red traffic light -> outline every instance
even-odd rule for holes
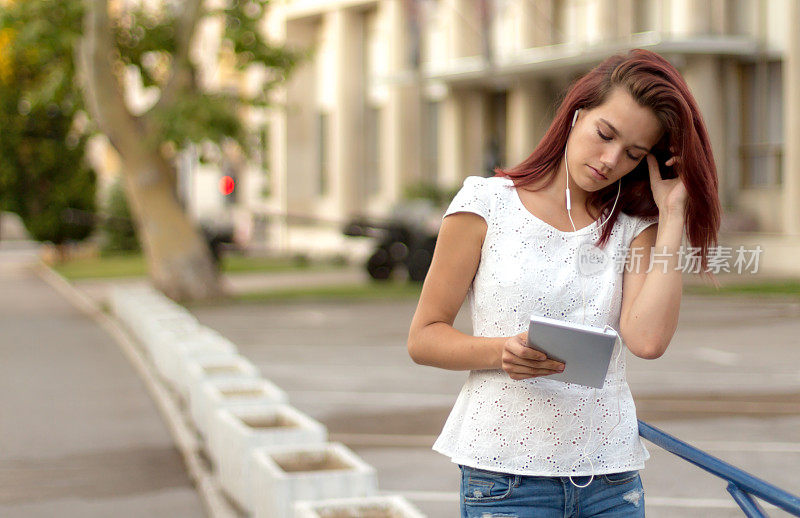
[[[235,183],[232,177],[228,176],[224,176],[220,179],[219,186],[219,190],[222,194],[226,196],[232,193],[235,187]]]

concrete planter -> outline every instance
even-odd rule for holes
[[[220,483],[224,491],[242,508],[248,512],[252,511],[252,501],[250,490],[252,451],[257,447],[324,443],[327,439],[327,430],[322,424],[288,405],[254,405],[249,407],[216,410],[212,415],[209,425],[207,446],[209,456],[215,464]]]
[[[325,443],[313,445],[257,448],[253,453],[252,486],[251,492],[255,497],[253,508],[255,518],[291,518],[293,505],[297,501],[313,501],[334,498],[373,496],[377,491],[377,478],[375,469],[362,460],[350,450],[340,443]]]
[[[181,368],[190,360],[196,356],[214,354],[237,354],[236,346],[217,332],[201,326],[197,333],[191,333],[177,340],[172,338],[176,335],[162,335],[157,343],[152,345],[152,352],[156,368],[163,378],[167,380],[171,386],[176,387],[181,380]]]
[[[248,378],[241,377],[237,378],[208,376],[201,379],[192,379],[189,385],[190,389],[189,398],[190,414],[195,425],[200,434],[207,438],[211,417],[215,411],[221,408],[234,408],[258,406],[262,407],[288,403],[288,397],[285,392],[268,380],[256,377]],[[190,375],[198,367],[203,360],[193,362],[189,369]]]
[[[136,324],[134,333],[141,344],[154,364],[159,353],[159,347],[166,344],[182,341],[192,336],[203,332],[199,323],[195,321],[186,321],[179,323],[178,322],[165,324],[159,321],[145,321],[140,324]]]
[[[161,331],[179,331],[186,332],[196,330],[199,324],[194,316],[184,308],[171,301],[162,295],[153,293],[148,295],[140,290],[126,289],[114,289],[110,298],[113,312],[130,330],[138,340],[144,344],[150,339],[153,334],[157,334]]]
[[[186,357],[185,362],[179,365],[178,380],[177,384],[186,398],[190,400],[190,393],[194,387],[206,380],[217,380],[261,377],[257,367],[248,358],[236,353],[225,352],[223,353],[194,353]]]
[[[295,502],[294,507],[294,518],[426,518],[423,514],[404,498],[400,496],[388,496],[334,499],[314,502],[305,501]]]
[[[152,301],[156,298],[154,291],[143,287],[132,288],[114,287],[110,290],[109,299],[110,307],[113,313],[123,320],[127,320],[131,313],[136,311],[136,309],[142,306],[148,301]]]
[[[120,316],[127,315],[129,311],[135,313],[144,307],[150,315],[160,315],[169,312],[181,312],[184,314],[190,314],[186,309],[174,302],[152,288],[148,287],[135,288],[131,287],[123,288],[117,287],[112,290],[109,299],[111,308],[116,315]]]

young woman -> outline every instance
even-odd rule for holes
[[[407,348],[415,363],[471,372],[433,449],[449,456],[462,469],[461,512],[463,517],[502,516],[537,517],[644,516],[644,497],[638,472],[649,456],[639,437],[634,403],[625,377],[624,347],[637,356],[654,360],[664,353],[676,329],[681,295],[682,238],[685,232],[705,271],[707,250],[716,243],[720,214],[715,166],[702,116],[682,76],[668,61],[653,52],[639,49],[609,58],[571,85],[543,139],[526,161],[491,178],[468,177],[445,214],[433,259],[410,329]],[[610,326],[620,334],[601,390],[546,378],[564,366],[525,345],[530,315],[601,327]],[[470,298],[474,337],[458,332],[452,325],[466,295]],[[581,267],[587,251],[595,258],[590,268]]]

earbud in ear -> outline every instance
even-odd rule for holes
[[[577,119],[578,114],[580,110],[580,108],[578,108],[574,113],[573,119],[572,122],[571,127],[574,127],[575,124]]]

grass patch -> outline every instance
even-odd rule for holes
[[[125,254],[99,257],[74,259],[60,264],[53,265],[53,269],[68,280],[136,277],[146,276],[147,271],[144,259],[140,254]]]
[[[779,281],[763,282],[748,284],[722,286],[718,289],[711,286],[700,285],[694,286],[687,286],[683,289],[685,293],[699,295],[731,295],[754,296],[788,296],[800,298],[800,281],[794,280],[787,280],[785,281]]]
[[[325,286],[306,288],[292,288],[237,294],[230,299],[234,302],[255,303],[279,303],[293,301],[326,300],[372,300],[376,299],[393,300],[414,299],[419,297],[422,287],[421,283],[394,281],[396,282],[371,282],[364,284],[352,284]]]
[[[68,280],[101,279],[113,278],[142,277],[147,276],[147,267],[144,257],[140,254],[121,254],[100,257],[73,259],[62,264],[53,265],[53,269]],[[222,272],[230,274],[243,273],[265,273],[298,271],[302,270],[311,271],[321,271],[345,267],[344,262],[314,262],[302,257],[252,257],[233,254],[223,255],[221,266]]]
[[[303,270],[314,271],[332,270],[345,267],[346,263],[342,261],[336,262],[315,262],[303,257],[286,257],[282,258],[278,257],[257,257],[229,254],[222,257],[221,272],[228,273],[273,272],[282,272]]]

